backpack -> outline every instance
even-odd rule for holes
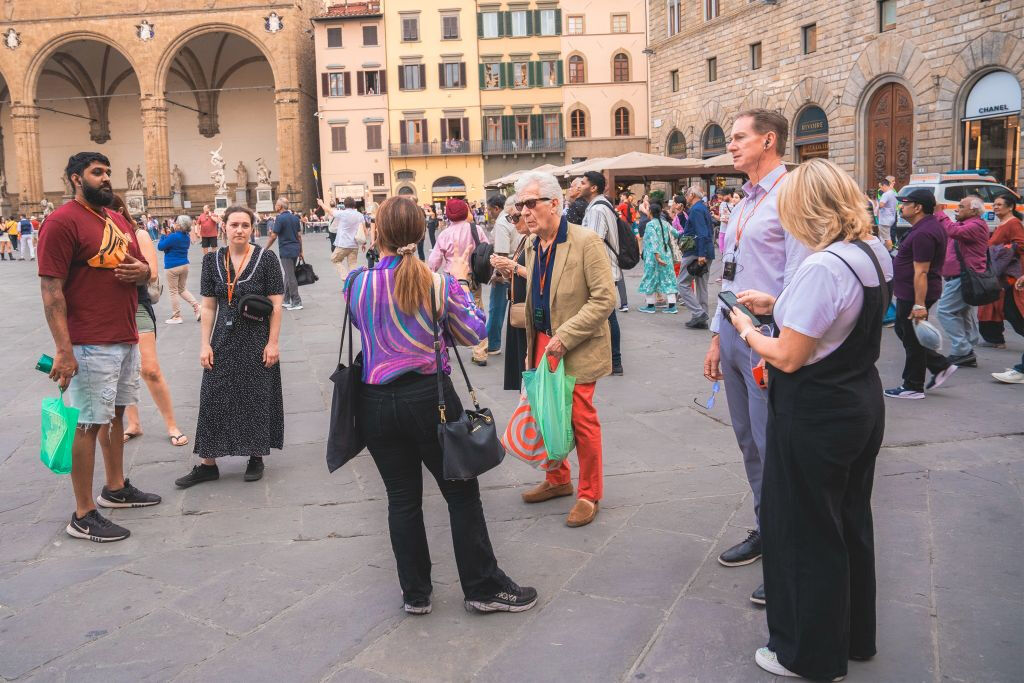
[[[615,250],[608,241],[606,236],[604,240],[609,249],[615,254],[619,268],[623,270],[629,270],[636,266],[640,260],[639,246],[634,236],[631,225],[625,222],[607,199],[601,198],[597,203],[607,206],[615,217],[618,238],[619,250]]]
[[[470,257],[471,274],[478,285],[483,285],[489,283],[493,274],[493,268],[490,263],[490,258],[493,253],[493,245],[480,239],[478,232],[479,228],[477,224],[470,223],[471,235],[475,245],[474,250]]]

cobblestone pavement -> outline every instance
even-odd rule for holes
[[[754,665],[753,652],[767,641],[764,614],[747,599],[760,580],[760,564],[729,570],[716,563],[717,553],[743,537],[752,520],[751,498],[722,397],[710,412],[693,404],[710,390],[700,373],[708,333],[683,329],[684,316],[621,315],[626,375],[599,381],[596,399],[604,428],[606,496],[595,524],[575,530],[564,526],[567,498],[526,507],[518,494],[539,475],[513,458],[482,478],[484,505],[500,564],[515,580],[539,589],[538,607],[519,615],[475,615],[463,611],[444,502],[432,481],[426,485],[424,505],[434,564],[435,609],[429,617],[404,616],[387,534],[385,489],[366,454],[329,476],[324,463],[324,444],[340,321],[339,281],[315,235],[306,249],[321,279],[303,291],[304,311],[286,313],[281,342],[286,410],[286,450],[270,457],[262,482],[242,483],[243,461],[227,462],[220,481],[179,492],[172,481],[190,468],[190,448],[172,448],[148,393],[141,404],[145,435],[127,445],[126,466],[134,484],[165,497],[158,507],[110,514],[133,532],[127,541],[103,546],[72,539],[62,531],[73,508],[69,477],[53,476],[38,460],[39,401],[55,391],[33,362],[52,347],[41,310],[34,264],[0,262],[3,287],[0,455],[0,678],[47,681],[550,681],[758,681],[770,679]],[[1023,625],[1022,387],[999,385],[987,375],[1019,360],[1023,342],[1012,334],[1008,351],[979,350],[980,369],[963,369],[925,401],[889,402],[885,447],[879,456],[874,497],[877,548],[879,654],[871,663],[851,663],[849,681],[1020,681]],[[169,301],[158,304],[160,357],[185,434],[194,430],[200,378],[197,324],[165,326]],[[503,422],[517,397],[501,390],[501,356],[484,369],[471,368],[482,400]],[[903,357],[892,330],[886,330],[880,370],[887,387],[897,383]],[[195,250],[191,283],[197,293],[199,255]]]

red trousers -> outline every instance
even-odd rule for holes
[[[572,422],[579,465],[578,497],[594,502],[600,501],[603,495],[602,440],[601,427],[593,401],[596,383],[576,383],[573,395]],[[546,480],[553,485],[560,485],[570,483],[572,479],[567,457],[559,466],[546,472]],[[534,368],[539,365],[545,349],[550,339],[545,333],[537,332],[535,342]],[[557,366],[557,362],[549,358],[549,366],[553,371]]]

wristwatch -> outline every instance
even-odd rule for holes
[[[912,310],[927,310],[927,307],[923,305],[922,305],[917,304],[913,305]]]

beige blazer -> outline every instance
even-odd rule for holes
[[[568,350],[565,356],[566,373],[576,377],[578,383],[589,383],[611,373],[611,355],[610,332],[608,319],[615,307],[615,287],[610,263],[604,243],[596,233],[575,224],[569,224],[566,242],[557,245],[554,257],[550,299],[552,329]],[[531,235],[526,251],[527,283],[526,319],[527,323],[527,368],[533,367],[535,336],[533,324],[532,286],[535,258],[534,239]]]

